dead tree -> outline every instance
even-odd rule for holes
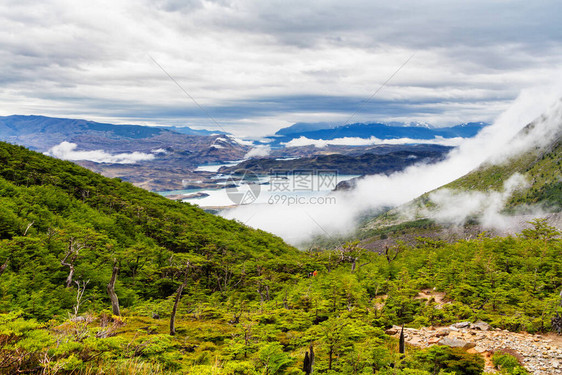
[[[357,265],[359,261],[365,250],[359,246],[359,242],[354,242],[352,243],[348,243],[344,245],[339,248],[339,258],[338,263],[346,262],[351,264],[351,273],[354,273],[358,269],[370,263],[369,261],[365,263]]]
[[[391,249],[387,246],[385,246],[385,254],[387,261],[389,264],[397,258],[401,251],[400,247],[394,247]]]
[[[405,358],[405,342],[404,329],[404,325],[402,325],[399,341],[399,351],[400,355],[399,359],[399,363],[398,367],[401,368],[403,367]]]
[[[24,238],[27,234],[29,230],[35,222],[34,221],[29,224],[27,226],[23,233]]]
[[[556,316],[552,317],[551,322],[552,331],[554,331],[558,333],[559,335],[562,334],[562,315],[561,317],[559,313],[556,313]]]
[[[74,281],[77,286],[76,304],[75,304],[73,308],[74,312],[74,318],[76,318],[78,314],[79,310],[86,287],[90,280],[88,278],[88,280],[80,282],[78,281]]]
[[[73,276],[75,272],[75,263],[80,251],[87,246],[83,243],[79,243],[76,238],[72,237],[69,241],[69,245],[68,250],[64,257],[61,261],[61,265],[69,267],[69,273],[66,280],[65,284],[66,288],[70,288],[72,284],[73,280]]]
[[[314,345],[310,344],[309,351],[305,352],[305,357],[303,363],[303,372],[308,375],[312,374],[313,370],[314,362],[314,355],[313,346]]]
[[[112,275],[110,281],[107,286],[107,292],[112,304],[112,311],[113,315],[120,316],[119,300],[115,292],[115,284],[119,270],[118,264],[115,260],[114,262],[112,271]]]
[[[187,286],[188,278],[189,273],[188,272],[190,263],[188,262],[184,270],[184,279],[182,284],[178,287],[170,319],[170,335],[176,335],[175,320],[178,306],[181,299],[181,296],[185,287]]]
[[[8,265],[9,261],[9,258],[7,258],[4,263],[0,266],[0,277],[6,269]]]
[[[404,330],[404,326],[402,326],[399,341],[399,353],[403,355],[405,354],[405,343]]]

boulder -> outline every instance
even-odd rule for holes
[[[448,347],[458,348],[469,349],[475,347],[476,345],[463,340],[450,338],[448,337],[442,337],[438,342],[439,345],[450,346]]]
[[[438,343],[440,339],[441,338],[435,337],[430,338],[427,342],[428,345],[431,345],[438,344]]]
[[[463,322],[461,322],[453,324],[452,327],[459,329],[468,328],[471,326],[471,323],[467,321]]]
[[[436,331],[435,336],[440,337],[448,336],[451,331],[447,328],[443,328]]]
[[[470,325],[470,328],[473,329],[484,331],[489,331],[491,327],[490,326],[489,324],[483,321],[479,320],[478,321]]]

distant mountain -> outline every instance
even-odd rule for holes
[[[223,131],[212,130],[200,129],[193,129],[187,126],[183,127],[179,126],[171,126],[169,127],[164,127],[164,129],[170,130],[179,133],[189,135],[198,135],[207,136],[212,135],[227,134],[231,134]]]
[[[88,149],[88,138],[94,139],[101,138],[108,140],[107,144],[111,147],[112,141],[131,140],[138,141],[158,138],[167,138],[181,135],[198,136],[206,136],[222,133],[203,130],[194,130],[189,128],[161,127],[156,127],[136,125],[118,125],[78,119],[56,118],[41,116],[32,116],[14,115],[10,116],[0,117],[0,140],[18,144],[40,151],[45,151],[63,141],[78,143],[83,148]],[[194,138],[179,137],[185,142]]]
[[[153,127],[134,125],[116,125],[77,119],[54,118],[42,116],[33,116],[11,115],[13,116],[0,117],[0,140],[21,144],[34,149],[45,151],[49,148],[71,137],[76,137],[95,133],[111,139],[119,139],[123,138],[136,139],[140,139],[152,137],[165,133],[168,130]]]
[[[465,138],[473,137],[488,124],[481,122],[471,122],[449,127],[433,127],[425,123],[412,123],[399,125],[396,123],[371,123],[367,124],[361,123],[357,123],[343,126],[331,127],[327,123],[311,124],[299,123],[287,128],[279,130],[274,137],[270,137],[274,144],[283,144],[297,138],[303,137],[316,140],[330,140],[338,138],[350,137],[359,138],[397,139],[404,138],[427,140],[433,139],[437,137],[450,138],[460,137]]]
[[[193,174],[194,169],[202,164],[241,160],[251,147],[240,144],[227,135],[189,135],[162,128],[136,125],[117,125],[84,120],[57,118],[41,116],[15,116],[0,117],[0,141],[21,145],[40,152],[47,152],[57,145],[59,150],[49,154],[65,159],[74,161],[92,170],[110,177],[118,177],[150,190],[169,190],[182,188],[182,181],[193,179],[198,180],[202,178]],[[116,162],[113,156],[117,154],[143,157],[127,164]],[[68,143],[63,148],[59,147],[63,141]],[[96,158],[88,158],[88,152]]]
[[[275,135],[283,136],[305,132],[315,131],[319,130],[332,129],[338,126],[336,123],[321,122],[317,123],[296,123],[288,127],[278,130]]]
[[[406,145],[389,148],[379,147],[379,152],[372,150],[370,152],[357,155],[331,154],[327,155],[319,155],[288,160],[271,158],[250,159],[232,167],[222,167],[219,172],[225,174],[232,174],[240,170],[244,171],[250,170],[257,174],[268,174],[273,170],[293,171],[298,170],[333,171],[343,175],[365,175],[370,174],[391,173],[402,170],[416,163],[434,163],[442,160],[452,148],[438,145]]]
[[[548,119],[546,114],[528,125],[514,138],[514,142],[524,138],[538,127],[548,123],[551,129],[543,130],[544,135],[539,137],[538,143],[530,145],[527,151],[513,156],[501,163],[486,162],[471,172],[460,178],[433,191],[424,194],[418,198],[402,206],[391,210],[366,223],[363,228],[371,230],[394,225],[407,226],[426,219],[435,219],[444,224],[459,224],[489,222],[492,228],[509,228],[508,219],[517,227],[521,227],[538,214],[552,213],[547,217],[551,225],[562,229],[562,153],[562,103],[560,110],[551,112]],[[472,202],[463,209],[451,206],[460,206],[466,204],[468,200]],[[544,145],[544,137],[552,140]],[[538,142],[532,138],[526,142]]]

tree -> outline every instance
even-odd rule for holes
[[[78,257],[81,250],[89,246],[87,244],[87,239],[83,240],[79,240],[79,239],[73,236],[69,238],[68,248],[66,253],[64,257],[61,261],[61,265],[65,266],[69,268],[69,273],[66,280],[65,284],[66,288],[70,288],[73,282],[73,276],[75,272],[75,263]]]
[[[523,229],[521,233],[524,238],[530,239],[541,240],[545,242],[548,242],[552,240],[558,235],[561,234],[553,227],[548,225],[546,219],[536,219],[529,222],[534,228]]]
[[[272,375],[280,373],[282,370],[294,362],[293,358],[292,358],[287,354],[283,352],[282,346],[277,342],[267,344],[260,349],[258,353],[258,361],[263,372],[262,373],[266,375]]]
[[[172,312],[170,318],[170,335],[175,335],[176,333],[175,321],[176,317],[177,309],[184,289],[187,285],[188,281],[190,263],[188,260],[185,265],[184,272],[183,270],[184,278],[182,283],[177,289],[173,307]]]
[[[115,259],[112,268],[112,274],[109,282],[107,286],[107,292],[111,301],[112,307],[112,311],[113,315],[120,316],[119,300],[115,291],[115,284],[119,270],[118,262]]]
[[[9,262],[9,258],[6,258],[5,262],[0,266],[0,277],[3,274],[7,267]]]
[[[315,358],[314,355],[313,344],[311,343],[308,351],[305,352],[305,357],[303,363],[303,371],[308,375],[312,374],[313,370],[314,362]]]

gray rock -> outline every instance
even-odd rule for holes
[[[443,345],[455,348],[460,348],[467,349],[475,347],[475,344],[462,340],[450,338],[449,337],[445,337],[441,339],[438,342],[439,345]]]
[[[470,327],[471,323],[469,322],[460,322],[452,325],[452,327],[460,329],[465,328],[466,328]]]
[[[451,330],[447,328],[443,328],[441,329],[440,329],[435,332],[435,336],[439,337],[443,337],[449,335],[449,334],[451,331]]]
[[[475,329],[483,331],[489,331],[491,327],[490,326],[490,325],[483,321],[480,320],[475,323],[471,324],[470,327],[471,329]]]

